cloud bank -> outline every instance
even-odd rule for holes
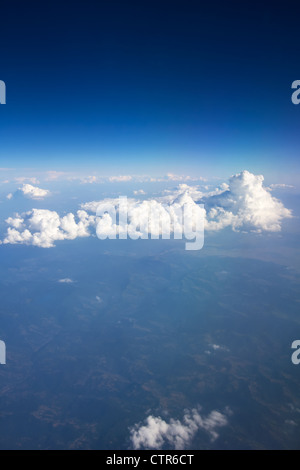
[[[146,200],[139,200],[135,198],[127,198],[128,212],[128,219],[127,223],[116,221],[110,214],[105,212],[108,207],[119,205],[119,198],[113,198],[81,204],[81,208],[76,215],[70,213],[63,217],[54,211],[36,209],[21,215],[16,215],[7,219],[8,229],[3,244],[23,244],[39,246],[44,248],[53,247],[56,240],[74,239],[78,237],[87,237],[96,232],[100,239],[109,237],[114,233],[121,235],[127,233],[133,238],[147,238],[150,232],[152,238],[164,237],[169,238],[171,234],[178,238],[182,229],[182,208],[185,208],[184,216],[191,228],[195,223],[195,217],[201,217],[206,231],[220,231],[228,227],[234,231],[259,232],[277,232],[281,230],[283,220],[292,217],[291,211],[283,206],[281,201],[274,197],[269,188],[263,186],[264,179],[262,175],[256,175],[244,170],[242,173],[232,176],[228,183],[224,183],[214,190],[204,189],[204,191],[197,186],[189,186],[185,183],[179,184],[177,189],[164,191],[162,197],[153,197]],[[50,192],[27,184],[22,187],[23,194],[34,199],[38,199],[47,196]],[[151,216],[149,221],[149,212]]]
[[[177,450],[183,450],[188,447],[198,431],[202,430],[206,432],[213,443],[219,436],[217,431],[228,424],[228,419],[229,409],[224,414],[217,411],[213,411],[206,417],[201,416],[200,409],[194,409],[185,411],[182,421],[172,419],[168,422],[159,417],[155,417],[151,415],[147,417],[144,424],[137,424],[130,429],[130,437],[132,445],[135,450],[142,449],[161,449],[165,447],[169,448],[173,448]]]
[[[292,217],[292,213],[276,198],[271,195],[269,189],[263,186],[264,179],[262,175],[254,175],[247,171],[230,177],[229,184],[224,183],[214,190],[205,192],[199,190],[198,186],[190,186],[181,183],[175,191],[166,191],[164,196],[160,198],[145,200],[141,202],[128,198],[129,210],[129,219],[135,221],[140,220],[145,227],[145,216],[149,211],[149,205],[155,208],[157,216],[167,220],[171,214],[176,223],[176,209],[188,203],[191,208],[197,204],[204,204],[205,210],[205,231],[219,231],[228,227],[235,231],[249,231],[260,232],[264,231],[275,232],[280,231],[282,220]],[[95,201],[82,205],[83,209],[96,213],[98,209],[108,204],[117,204],[119,199],[106,199],[102,201]],[[113,229],[113,221],[107,218],[103,224],[103,233],[110,233]]]

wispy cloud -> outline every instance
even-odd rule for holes
[[[187,175],[188,176],[182,175],[177,175],[172,173],[168,173],[165,178],[169,181],[179,182],[198,181],[206,181],[206,179],[202,177],[194,177]]]
[[[37,185],[41,183],[40,182],[36,177],[20,176],[22,177],[16,177],[15,176],[14,181],[18,183],[18,184],[29,183]]]
[[[66,173],[64,172],[52,170],[51,170],[46,173],[46,177],[45,179],[49,181],[54,181],[65,176]]]
[[[144,195],[147,193],[142,189],[138,190],[135,190],[133,191],[134,195]]]
[[[276,184],[272,184],[268,187],[272,190],[275,189],[292,189],[295,187],[292,185],[282,183],[278,183]]]
[[[130,175],[123,175],[119,176],[112,176],[108,178],[110,182],[127,182],[132,180],[132,176]]]
[[[82,184],[91,184],[96,183],[98,182],[98,178],[95,176],[86,176],[88,177],[83,177],[81,181]]]

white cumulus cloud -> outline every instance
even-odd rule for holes
[[[34,186],[30,184],[23,184],[23,186],[18,189],[17,193],[21,194],[28,198],[37,200],[45,198],[45,197],[50,195],[50,191],[45,189],[42,189],[36,186]]]
[[[138,423],[130,429],[130,437],[132,445],[135,450],[142,449],[160,449],[164,447],[173,448],[177,450],[182,450],[188,447],[196,434],[200,429],[205,431],[213,442],[219,437],[218,430],[228,424],[228,410],[224,413],[217,411],[213,411],[207,416],[201,416],[199,408],[190,410],[186,410],[182,420],[171,419],[167,422],[160,417],[156,417],[151,415],[147,417],[144,424]]]
[[[17,214],[15,218],[10,218],[6,220],[8,227],[6,238],[3,240],[3,244],[21,244],[32,245],[44,248],[49,248],[55,246],[56,241],[65,239],[72,240],[78,237],[86,237],[90,236],[89,227],[95,224],[95,216],[89,216],[86,212],[81,210],[77,211],[77,215],[70,213],[63,217],[60,217],[57,212],[48,210],[34,209],[20,216]]]
[[[292,216],[291,211],[285,207],[280,201],[271,195],[269,189],[263,186],[264,177],[245,171],[231,177],[228,184],[223,182],[216,190],[201,191],[198,186],[189,186],[185,183],[180,184],[176,190],[170,191],[165,191],[165,195],[161,197],[140,201],[132,199],[127,199],[128,209],[128,224],[116,224],[116,220],[108,214],[104,214],[105,210],[112,205],[118,210],[119,199],[107,199],[100,201],[95,201],[82,205],[82,209],[96,213],[99,209],[103,214],[97,227],[97,234],[102,238],[109,237],[116,233],[121,235],[127,231],[131,237],[138,237],[147,238],[150,232],[152,237],[167,236],[171,233],[182,233],[181,216],[183,206],[186,210],[184,219],[192,225],[197,214],[196,208],[203,213],[205,231],[218,231],[228,227],[235,231],[268,231],[273,232],[280,231],[282,220]],[[204,209],[199,205],[204,204]],[[149,225],[149,214],[151,223]]]
[[[271,195],[270,188],[263,186],[264,178],[262,175],[255,175],[247,171],[244,171],[231,177],[228,183],[224,182],[220,186],[213,190],[199,189],[199,186],[190,186],[184,183],[179,184],[178,188],[172,191],[168,190],[164,192],[165,194],[161,200],[170,204],[183,193],[188,194],[195,202],[204,204],[206,216],[205,217],[205,229],[208,231],[218,231],[230,226],[235,232],[240,230],[257,232],[266,231],[275,232],[281,230],[281,226],[282,220],[292,217],[292,213],[289,209],[285,208],[281,201]]]
[[[266,231],[276,232],[281,230],[281,223],[283,219],[291,217],[292,213],[277,199],[271,195],[267,188],[263,186],[264,177],[261,175],[255,175],[247,171],[243,171],[242,173],[235,175],[230,178],[228,187],[223,191],[218,194],[203,197],[202,201],[205,205],[207,216],[206,230],[220,230],[226,227],[230,227],[234,230],[243,230]]]

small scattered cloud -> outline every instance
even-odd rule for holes
[[[224,413],[214,410],[208,416],[202,416],[200,407],[190,410],[186,410],[182,420],[171,419],[167,422],[160,417],[156,417],[151,415],[147,417],[144,423],[137,424],[130,429],[130,437],[132,445],[135,450],[142,449],[161,449],[165,447],[169,448],[173,448],[177,450],[183,450],[190,446],[193,439],[199,430],[205,431],[213,443],[219,436],[219,429],[228,425],[228,417],[231,411],[227,408]]]
[[[11,193],[10,193],[5,197],[9,200],[11,200],[13,198],[13,194]]]
[[[209,345],[212,350],[217,351],[224,351],[228,352],[229,350],[226,346],[215,344],[211,344]]]
[[[135,190],[133,191],[134,195],[144,195],[147,193],[142,189],[138,190]]]
[[[69,278],[66,278],[58,280],[59,283],[71,284],[75,282],[75,281]]]

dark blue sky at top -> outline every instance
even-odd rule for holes
[[[14,166],[51,169],[80,168],[98,169],[108,172],[158,173],[168,171],[226,174],[246,168],[256,172],[270,172],[289,175],[299,171],[300,129],[300,108],[291,103],[291,82],[300,78],[300,49],[299,6],[297,2],[270,2],[133,1],[102,0],[79,2],[7,2],[1,6],[0,55],[1,59],[0,78],[7,84],[7,106],[0,106],[0,167]]]

